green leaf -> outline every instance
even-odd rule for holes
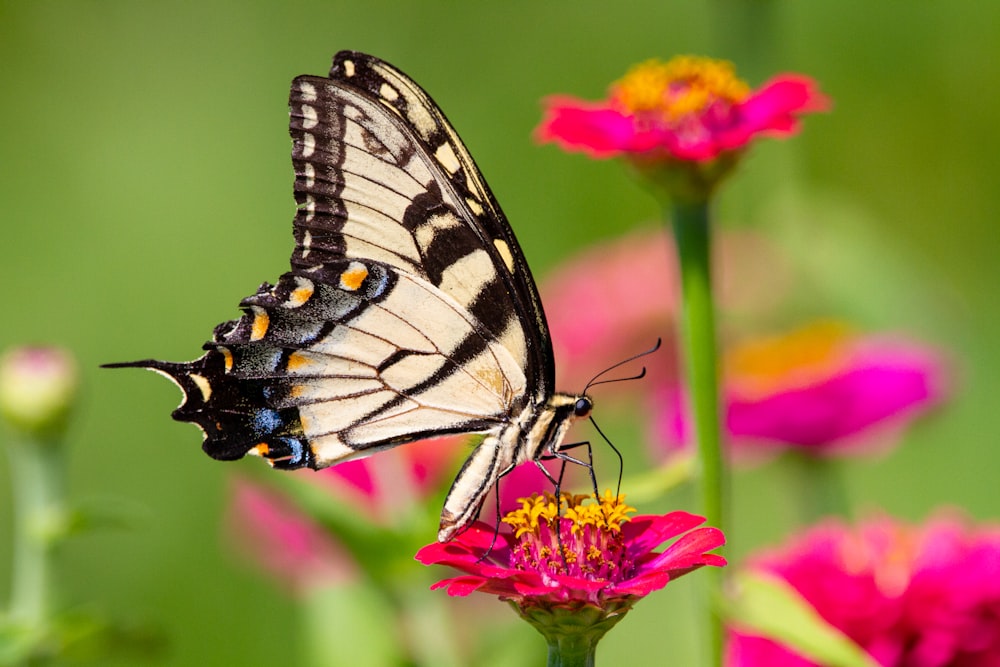
[[[729,622],[742,631],[772,639],[786,646],[805,657],[826,667],[879,667],[872,657],[841,632],[824,621],[810,604],[785,582],[774,577],[743,571],[734,578],[739,595],[725,609]]]

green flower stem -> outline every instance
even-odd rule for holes
[[[711,282],[710,251],[711,246],[709,216],[707,202],[674,204],[671,210],[680,262],[682,293],[683,358],[688,381],[689,399],[692,407],[702,490],[702,509],[709,525],[725,530],[725,470],[721,448],[717,353],[714,305]]]
[[[721,449],[717,351],[710,257],[711,243],[708,198],[692,200],[674,200],[669,214],[673,222],[681,273],[682,297],[683,359],[694,423],[702,498],[702,509],[708,524],[725,531],[728,526],[726,512],[727,478]],[[712,665],[722,665],[723,630],[721,620],[712,608],[713,601],[721,599],[721,574],[708,571],[707,578],[709,590],[706,600],[710,618],[709,637]]]
[[[799,520],[803,526],[810,525],[827,516],[851,517],[849,497],[839,461],[791,451],[787,457],[791,463],[791,472],[795,477],[799,511]]]
[[[14,522],[13,572],[10,614],[13,619],[34,627],[42,626],[47,622],[51,609],[51,560],[55,545],[65,532],[66,518],[64,503],[64,470],[63,449],[59,443],[23,438],[10,443],[8,450],[11,464]]]
[[[591,641],[589,637],[578,636],[565,636],[557,638],[547,638],[548,644],[547,667],[594,667],[596,656],[596,641]]]
[[[510,603],[519,614],[542,634],[548,644],[547,667],[594,667],[597,644],[604,635],[622,619],[634,603],[634,599],[621,599],[613,601],[605,601],[602,607],[580,603],[566,607],[532,606],[520,607],[514,603]]]

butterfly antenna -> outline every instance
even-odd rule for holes
[[[614,382],[634,380],[640,379],[645,376],[646,371],[645,367],[636,375],[629,377],[600,380],[601,377],[618,368],[648,355],[655,353],[662,346],[662,339],[658,337],[655,345],[649,349],[618,362],[600,372],[591,379],[585,387],[583,392],[585,395],[591,387]]]
[[[623,476],[623,471],[624,463],[623,456],[620,451],[609,439],[598,425],[592,416],[589,419],[596,430],[602,438],[616,455],[619,461],[619,472],[616,490],[616,494],[617,496],[620,492]]]
[[[658,351],[662,344],[662,338],[657,338],[656,343],[648,349],[616,363],[600,372],[589,381],[584,389],[584,395],[588,392],[590,388],[603,384],[642,379],[646,373],[646,367],[642,368],[639,373],[626,377],[613,378],[602,380],[600,378],[612,371],[643,357]],[[614,452],[619,461],[619,473],[616,493],[620,493],[620,489],[623,476],[624,461],[621,452],[610,440],[591,415],[590,421],[602,438]],[[595,495],[599,495],[596,485],[595,479]]]

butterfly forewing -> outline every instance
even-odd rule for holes
[[[237,459],[247,453],[261,455],[280,468],[321,467],[422,438],[449,433],[487,434],[460,472],[445,503],[439,539],[447,539],[474,519],[485,493],[513,465],[557,450],[573,414],[574,396],[553,393],[554,372],[550,339],[536,288],[512,230],[464,145],[436,105],[411,79],[383,61],[354,51],[337,53],[329,78],[302,75],[293,81],[289,104],[296,205],[291,271],[242,301],[243,317],[218,325],[203,357],[187,364],[148,360],[118,366],[145,366],[172,378],[182,389],[185,398],[173,417],[198,424],[205,433],[204,450],[217,459]]]
[[[295,220],[297,244],[292,266],[313,263],[320,252],[355,257],[383,258],[416,271],[462,304],[519,358],[528,375],[529,385],[537,397],[551,394],[554,385],[551,347],[535,285],[508,223],[468,152],[441,111],[416,84],[388,64],[363,54],[343,51],[336,56],[330,78],[300,77],[293,82],[290,105],[296,199],[300,207]]]

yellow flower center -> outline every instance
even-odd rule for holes
[[[513,527],[516,539],[528,532],[538,534],[542,530],[554,525],[559,518],[571,521],[570,531],[575,534],[581,532],[585,526],[592,526],[608,532],[619,532],[622,523],[629,521],[628,514],[637,511],[624,503],[624,494],[614,495],[607,489],[603,496],[595,500],[595,495],[562,493],[559,504],[551,493],[535,494],[528,498],[520,498],[521,507],[508,513],[502,520]]]
[[[517,544],[512,553],[512,566],[545,574],[567,574],[595,580],[616,580],[631,570],[632,564],[628,561],[620,527],[629,520],[628,514],[637,511],[624,503],[624,496],[606,491],[603,496],[562,494],[559,500],[549,493],[520,499],[521,507],[507,514],[502,520],[513,527]]]
[[[730,379],[735,389],[742,394],[756,396],[769,393],[778,388],[791,388],[811,384],[840,367],[846,354],[846,344],[853,338],[849,328],[841,323],[830,321],[821,321],[783,335],[764,338],[742,344],[733,348],[726,354],[725,365]]]
[[[654,59],[635,66],[628,71],[625,76],[612,86],[612,97],[624,110],[638,114],[652,112],[660,114],[669,122],[687,116],[700,114],[715,104],[722,103],[727,107],[740,103],[750,95],[750,87],[736,76],[732,63],[703,57],[691,56],[678,56],[665,63]]]

